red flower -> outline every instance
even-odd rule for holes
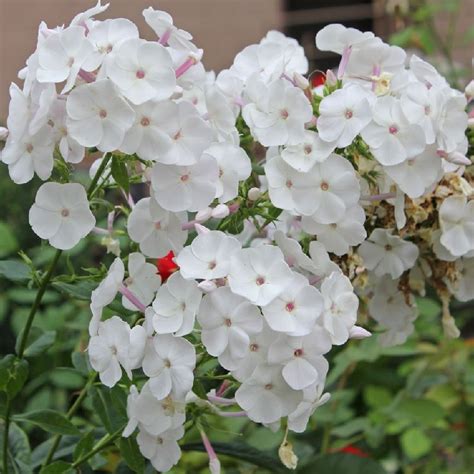
[[[311,81],[312,87],[316,87],[325,84],[326,76],[322,71],[316,71],[311,77]]]
[[[165,256],[157,259],[157,263],[156,264],[157,268],[157,272],[161,277],[163,283],[168,279],[170,275],[179,269],[178,265],[174,261],[175,254],[172,250]]]
[[[362,458],[369,457],[369,454],[363,451],[359,448],[351,444],[349,444],[337,451],[341,452],[354,455]]]

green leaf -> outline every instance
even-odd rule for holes
[[[53,282],[52,285],[53,287],[66,294],[80,300],[90,301],[92,291],[96,288],[97,285],[91,282],[84,281],[79,283],[73,284],[62,282]]]
[[[391,412],[394,418],[406,418],[414,422],[416,422],[426,426],[432,426],[444,417],[445,412],[439,404],[431,400],[423,399],[411,399],[402,401],[398,407]]]
[[[17,358],[14,354],[9,354],[0,360],[0,391],[4,391],[11,400],[22,388],[28,377],[28,361]]]
[[[51,409],[43,409],[41,410],[37,410],[14,416],[15,421],[25,422],[33,424],[50,433],[64,435],[75,435],[79,433],[79,430],[63,415]]]
[[[0,258],[10,255],[18,249],[18,243],[14,235],[9,227],[4,223],[0,222]]]
[[[111,389],[104,386],[99,386],[97,387],[92,387],[90,391],[92,400],[92,404],[96,414],[98,415],[107,431],[112,434],[127,423],[128,419],[126,412],[126,398],[127,396],[124,390],[118,386],[116,386]]]
[[[111,168],[112,176],[118,185],[119,184],[126,193],[128,194],[130,185],[129,184],[129,178],[128,171],[126,165],[123,160],[116,156],[113,156]]]
[[[29,280],[30,276],[30,268],[24,263],[20,261],[16,260],[4,260],[0,262],[0,276],[2,276],[8,280],[13,281],[24,281]]]
[[[143,456],[140,452],[137,444],[136,439],[131,437],[127,438],[121,437],[119,443],[119,448],[124,460],[130,469],[137,473],[143,473],[145,468],[145,464]]]
[[[51,372],[49,377],[51,381],[56,387],[68,389],[80,389],[84,384],[84,378],[82,374],[75,369],[68,367],[58,367]]]
[[[94,432],[90,431],[82,437],[74,450],[73,459],[75,462],[79,459],[85,454],[92,450],[95,441]]]
[[[393,398],[390,392],[386,388],[372,385],[367,385],[364,389],[363,393],[366,404],[374,408],[378,408],[386,406],[390,404]]]
[[[303,466],[297,470],[297,474],[312,474],[319,473],[324,474],[328,473],[333,474],[386,474],[386,472],[380,464],[369,458],[365,458],[343,453],[336,453],[317,456],[313,458]]]
[[[31,451],[27,435],[14,423],[11,423],[9,428],[8,445],[8,464],[9,472],[13,474],[30,474],[33,472],[31,466]],[[4,430],[4,423],[2,419],[0,422],[0,446],[3,450]]]
[[[71,357],[73,366],[78,372],[82,374],[87,376],[92,370],[92,368],[90,365],[88,356],[83,352],[74,352]]]
[[[46,466],[42,469],[41,468],[40,474],[61,474],[68,473],[66,474],[77,472],[73,469],[71,464],[63,461],[57,461],[53,463]]]
[[[30,333],[29,341],[31,341],[27,347],[24,353],[24,357],[31,357],[36,356],[42,353],[51,347],[54,343],[56,339],[56,331],[47,331],[43,332],[38,328],[32,328],[35,330]],[[39,333],[35,337],[31,337],[35,333]]]
[[[413,460],[415,460],[427,454],[431,451],[432,446],[432,442],[430,438],[421,430],[417,428],[411,428],[402,434],[401,439],[401,445],[406,455]]]
[[[233,457],[240,460],[248,462],[274,473],[288,473],[287,469],[282,464],[279,459],[271,453],[265,452],[254,448],[243,443],[230,443],[214,442],[213,440],[212,445],[217,454],[221,454]],[[205,449],[202,443],[189,443],[181,446],[182,451],[200,451],[204,453]],[[314,474],[314,471],[310,473]]]

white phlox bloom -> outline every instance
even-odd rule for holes
[[[364,210],[361,206],[357,205],[348,208],[342,217],[335,222],[328,224],[321,224],[311,217],[303,216],[301,223],[303,230],[308,233],[316,235],[319,242],[323,244],[327,251],[335,254],[341,256],[348,253],[351,247],[361,244],[366,238],[367,234],[364,225],[366,218]]]
[[[152,170],[152,186],[155,199],[164,209],[174,212],[185,211],[198,211],[206,208],[215,199],[219,172],[217,163],[215,159],[209,155],[204,155],[196,164],[188,166],[164,165],[160,163],[155,164]]]
[[[80,70],[91,71],[97,68],[100,63],[100,59],[94,61],[92,57],[94,46],[85,35],[85,31],[83,27],[77,26],[71,26],[61,30],[57,31],[51,34],[43,41],[39,44],[38,51],[38,61],[39,67],[36,73],[37,81],[45,83],[59,83],[67,81],[61,93],[69,92],[73,87]]]
[[[330,51],[341,54],[348,48],[354,49],[362,47],[374,41],[374,34],[371,32],[362,32],[354,28],[348,28],[340,24],[331,24],[326,26],[317,33],[316,38],[316,45],[319,50],[324,51]]]
[[[281,373],[281,367],[272,365],[262,364],[257,367],[251,377],[244,381],[235,394],[236,401],[242,409],[246,411],[249,418],[253,421],[260,423],[273,423],[288,415],[295,410],[302,397],[302,392],[293,390],[285,381]]]
[[[228,370],[236,369],[240,360],[244,358],[250,351],[250,337],[258,334],[262,331],[263,323],[259,309],[241,296],[233,294],[228,287],[221,287],[204,296],[197,317],[202,330],[201,339],[209,354],[218,357],[221,365]]]
[[[298,213],[302,215],[311,216],[319,222],[329,224],[337,221],[343,216],[347,208],[357,203],[360,195],[360,188],[359,181],[352,166],[348,160],[336,154],[331,154],[324,162],[315,164],[307,173],[299,173],[289,166],[278,155],[265,164],[265,170],[268,180],[270,200],[277,207]]]
[[[140,432],[144,431],[153,436],[158,436],[170,429],[181,427],[185,420],[185,415],[184,411],[185,405],[184,399],[176,399],[171,396],[168,396],[161,400],[157,399],[150,390],[149,382],[146,382],[139,394],[136,387],[132,385],[127,401],[127,413],[129,421],[123,432],[124,437],[130,436],[138,426]]]
[[[468,122],[468,116],[466,112],[466,99],[464,95],[456,92],[443,103],[438,113],[436,142],[439,148],[449,153],[456,150],[457,146],[465,139],[465,132]],[[449,92],[454,93],[454,91],[445,89],[443,92],[445,95]]]
[[[191,390],[194,379],[193,371],[196,363],[196,355],[194,347],[190,342],[183,338],[166,334],[164,335],[156,335],[148,341],[142,365],[144,373],[150,378],[148,383],[150,390],[155,397],[160,400],[171,394],[175,398],[182,399]]]
[[[133,38],[120,43],[107,65],[107,75],[123,94],[128,99],[136,106],[150,100],[163,100],[169,98],[173,94],[176,84],[176,78],[171,57],[166,48],[155,42],[150,42],[137,38]]]
[[[93,336],[97,334],[98,329],[102,314],[103,308],[110,304],[115,298],[122,284],[125,274],[125,268],[121,258],[116,258],[111,265],[105,278],[101,282],[97,288],[92,291],[90,308],[92,313],[92,317],[89,326],[89,335]]]
[[[453,255],[458,257],[466,254],[474,249],[474,200],[468,201],[465,195],[453,195],[444,200],[439,209],[439,222],[442,231],[440,241],[443,246]]]
[[[296,145],[304,140],[305,124],[311,120],[312,114],[311,106],[301,89],[294,87],[284,79],[278,79],[267,87],[256,79],[246,89],[249,101],[242,111],[243,118],[249,127],[253,136],[264,146]]]
[[[150,434],[145,430],[141,430],[137,436],[137,442],[140,452],[145,458],[149,459],[153,467],[160,472],[166,472],[176,465],[181,457],[181,450],[177,441],[184,436],[184,426],[179,426],[176,428],[171,428],[160,434],[155,436]]]
[[[156,292],[160,286],[161,282],[161,278],[157,273],[156,266],[146,262],[145,257],[141,254],[136,252],[129,255],[128,266],[128,272],[129,276],[125,279],[124,284],[138,299],[144,306],[148,306],[154,298]],[[122,305],[126,308],[133,311],[138,311],[138,308],[124,296],[122,298]]]
[[[112,151],[120,147],[123,141],[125,134],[134,122],[135,114],[132,108],[118,92],[110,80],[104,79],[90,84],[86,84],[76,87],[69,95],[67,101],[67,125],[70,135],[80,144],[87,147],[95,147],[104,152]]]
[[[389,277],[385,276],[377,280],[374,290],[373,295],[369,301],[368,307],[371,317],[378,322],[385,331],[379,337],[380,343],[385,346],[389,346],[403,344],[414,329],[413,322],[417,316],[417,312],[414,297],[410,295],[407,303],[407,296],[398,289],[398,280],[394,280]]]
[[[187,220],[186,213],[182,212],[174,213],[164,210],[152,196],[151,198],[144,198],[137,202],[129,216],[127,224],[127,230],[130,237],[133,241],[139,243],[141,252],[146,256],[155,258],[162,257],[171,250],[176,253],[182,249],[187,239],[188,231],[182,230],[182,226]]]
[[[251,173],[251,162],[246,152],[241,147],[228,143],[214,143],[205,150],[203,156],[210,155],[215,159],[218,165],[219,178],[217,183],[216,196],[222,204],[235,198],[238,194],[238,188],[239,182],[247,179]]]
[[[147,309],[147,316],[152,318],[153,327],[158,334],[169,334],[173,333],[176,336],[182,336],[190,333],[194,328],[195,317],[199,309],[202,297],[202,294],[194,280],[185,280],[179,272],[174,272],[168,279],[159,289],[152,308]]]
[[[90,233],[94,226],[96,221],[94,216],[90,210],[86,192],[83,186],[77,183],[70,183],[62,184],[50,182],[42,185],[36,195],[35,202],[29,212],[29,222],[34,232],[42,239],[47,239],[52,246],[58,249],[67,250],[75,246],[79,241]]]
[[[362,137],[369,146],[375,158],[383,165],[389,166],[398,164],[423,152],[426,145],[425,135],[423,130],[420,125],[414,124],[410,124],[405,115],[400,100],[390,96],[386,96],[377,99],[373,108],[373,121],[365,128],[361,132]]]
[[[328,252],[325,247],[322,243],[315,241],[311,241],[309,247],[309,254],[315,268],[311,270],[311,273],[320,279],[327,277],[334,272],[341,272],[341,271],[337,264],[330,259]]]
[[[270,346],[268,354],[268,362],[273,365],[282,365],[282,375],[284,379],[293,390],[302,390],[314,384],[321,383],[325,380],[329,365],[323,354],[327,353],[332,347],[330,336],[326,330],[321,327],[316,326],[311,334],[301,337],[294,337],[282,335]]]
[[[98,334],[91,337],[88,348],[88,352],[89,358],[92,368],[98,372],[101,382],[108,387],[113,387],[122,377],[122,367],[124,368],[129,378],[132,378],[131,370],[140,366],[143,356],[145,347],[146,335],[145,330],[140,326],[135,326],[132,330],[127,323],[117,316],[113,317],[99,324]]]
[[[321,293],[315,288],[309,285],[307,278],[300,274],[294,272],[292,281],[280,295],[267,305],[262,308],[263,315],[271,329],[278,332],[282,332],[291,336],[304,336],[311,333],[322,313],[323,307],[323,299]]]
[[[180,272],[183,277],[187,279],[199,279],[210,280],[218,278],[224,278],[229,274],[231,259],[234,254],[241,249],[241,244],[237,239],[220,231],[211,231],[199,235],[193,240],[191,244],[183,249],[176,258],[176,262],[180,268]]]
[[[324,300],[324,309],[322,317],[322,325],[329,334],[334,345],[339,345],[343,344],[348,340],[351,328],[356,324],[359,301],[353,290],[350,280],[340,272],[332,272],[330,276],[324,279],[320,290]]]
[[[368,93],[358,85],[352,84],[336,91],[322,99],[320,105],[317,126],[320,138],[327,142],[335,142],[336,146],[340,148],[350,145],[354,139],[361,131],[372,119],[372,112]]]
[[[401,276],[403,272],[413,267],[419,255],[418,247],[413,243],[404,240],[400,237],[392,234],[391,230],[381,229],[374,229],[368,239],[359,246],[358,253],[362,257],[365,267],[369,270],[374,271],[375,275],[379,276],[388,275],[395,279]]]
[[[264,306],[269,303],[280,294],[292,282],[292,272],[285,260],[283,254],[279,248],[271,245],[262,245],[256,248],[246,248],[238,251],[231,257],[230,270],[228,277],[228,281],[232,292],[245,297],[253,303],[260,306]]]
[[[460,275],[455,283],[448,280],[446,282],[450,290],[458,301],[464,302],[469,301],[474,299],[474,255],[469,258],[464,257],[456,262],[456,269]]]
[[[298,406],[288,417],[288,426],[289,430],[299,433],[301,433],[305,431],[310,418],[316,409],[326,403],[330,398],[330,393],[324,393],[324,383],[316,384],[303,390],[303,399]]]
[[[286,263],[293,269],[305,270],[311,272],[318,271],[314,261],[304,253],[299,242],[295,239],[286,236],[285,232],[281,230],[276,230],[273,236],[274,241],[283,253]]]

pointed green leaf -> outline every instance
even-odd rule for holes
[[[53,410],[47,409],[37,410],[13,416],[16,421],[30,423],[35,425],[48,432],[63,435],[75,435],[79,433],[79,430],[63,415]]]

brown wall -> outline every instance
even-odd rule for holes
[[[154,39],[154,32],[144,23],[141,11],[148,6],[167,11],[173,16],[176,25],[192,33],[196,44],[205,50],[203,61],[207,68],[218,70],[229,66],[235,54],[247,45],[260,40],[271,28],[281,29],[283,22],[281,0],[108,0],[111,7],[97,19],[125,17],[135,22],[139,27],[142,36],[149,39]],[[36,44],[37,29],[41,20],[45,20],[50,27],[69,23],[75,14],[86,9],[95,4],[96,0],[0,0],[0,123],[5,120],[9,98],[8,87],[11,82],[16,80],[17,71],[23,67],[26,59],[34,51]]]

